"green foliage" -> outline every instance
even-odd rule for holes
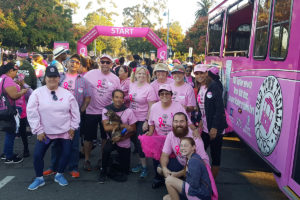
[[[38,45],[52,47],[54,41],[60,40],[61,41],[68,41],[72,40],[73,34],[69,31],[73,28],[72,21],[72,17],[73,11],[77,5],[68,1],[50,0],[0,0],[0,40],[4,46],[13,47],[25,47],[31,50],[35,50]]]
[[[214,0],[201,0],[197,2],[197,6],[200,8],[195,12],[196,21],[199,17],[203,17],[208,16],[208,12],[210,7],[211,7],[214,2]]]

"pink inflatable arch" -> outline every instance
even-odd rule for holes
[[[132,37],[144,37],[150,41],[157,49],[157,57],[160,59],[166,60],[167,54],[167,47],[165,43],[149,28],[135,27],[120,27],[100,26],[96,26],[92,29],[83,37],[77,42],[77,53],[80,54],[87,55],[87,45],[89,44],[99,36],[111,36]]]

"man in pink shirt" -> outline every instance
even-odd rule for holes
[[[89,81],[91,85],[92,95],[91,101],[86,110],[86,115],[85,124],[86,130],[84,134],[84,146],[85,160],[84,169],[88,171],[92,170],[91,164],[89,160],[92,147],[92,141],[97,138],[97,129],[99,123],[102,141],[102,150],[105,145],[106,141],[106,134],[103,127],[102,122],[102,112],[104,107],[111,104],[112,100],[112,92],[116,89],[120,89],[120,81],[118,77],[110,71],[113,64],[113,59],[108,55],[103,54],[100,59],[100,63],[101,69],[95,69],[88,72],[84,75],[84,78]]]
[[[184,173],[184,167],[186,164],[186,158],[181,155],[180,150],[180,139],[184,137],[193,137],[193,133],[189,130],[187,122],[187,116],[183,113],[175,113],[173,120],[173,131],[168,134],[163,148],[160,163],[162,165],[157,168],[158,173],[166,177],[169,175],[172,175],[176,177],[181,177]],[[204,145],[201,138],[194,138],[196,145],[196,153],[209,165],[209,158],[207,154],[204,149]],[[176,158],[170,158],[170,155],[175,155]]]
[[[104,147],[102,154],[102,167],[100,175],[98,179],[99,183],[104,183],[106,179],[107,175],[108,175],[115,180],[120,181],[127,181],[127,175],[129,171],[130,161],[130,153],[131,155],[130,146],[130,138],[136,130],[136,124],[137,120],[132,110],[128,108],[124,105],[124,91],[116,89],[118,90],[114,90],[112,96],[113,102],[111,105],[107,106],[103,109],[102,122],[105,130],[108,134],[109,140]],[[107,110],[114,111],[119,117],[120,115],[122,123],[119,127],[124,131],[124,135],[119,136],[111,138],[111,132],[118,127],[113,124],[109,123],[109,118],[105,114],[109,111]],[[113,174],[112,173],[108,174],[108,171],[110,155],[113,150],[118,150],[119,155],[120,171]],[[116,144],[112,144],[113,141]]]

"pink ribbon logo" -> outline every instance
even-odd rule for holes
[[[133,97],[131,93],[129,96],[130,101],[133,102]]]
[[[180,155],[181,157],[180,148],[178,145],[176,147],[175,145],[176,155]]]
[[[161,116],[159,119],[159,127],[164,126],[165,126],[165,123],[164,125],[163,120]]]
[[[100,80],[98,80],[98,83],[97,88],[101,87],[102,89],[102,81]]]
[[[199,95],[198,94],[197,99],[198,103],[201,103],[201,96]]]
[[[65,89],[68,89],[68,83],[67,82],[63,82],[65,83],[63,84]]]

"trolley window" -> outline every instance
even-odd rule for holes
[[[230,7],[229,6],[228,13],[226,31],[224,54],[226,56],[248,56],[251,32],[251,28],[253,12],[253,5],[252,1],[248,0],[245,0],[241,1],[237,4]]]
[[[289,37],[290,28],[291,8],[291,0],[276,0],[273,17],[272,28],[272,35],[270,53],[270,58],[272,59],[279,60],[283,60],[286,58],[288,49]]]
[[[213,56],[219,56],[220,54],[220,49],[222,33],[223,21],[223,14],[220,14],[212,19],[209,23],[209,36],[208,51],[208,55]]]
[[[260,0],[258,6],[259,6],[258,10],[256,27],[255,42],[253,55],[255,59],[265,59],[267,53],[269,33],[269,27],[271,8],[271,0]]]

